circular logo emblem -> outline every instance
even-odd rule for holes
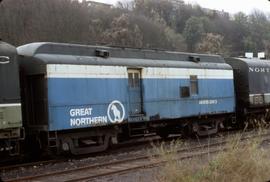
[[[122,123],[124,119],[125,115],[125,109],[123,105],[120,101],[114,100],[116,101],[112,101],[109,105],[107,111],[108,119],[109,119],[111,123],[115,124],[118,123]]]

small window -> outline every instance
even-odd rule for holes
[[[128,79],[129,87],[132,88],[136,88],[140,87],[140,72],[137,70],[129,70],[128,75]]]
[[[134,87],[139,87],[140,83],[140,80],[139,73],[134,73],[134,78],[133,79],[134,83]]]
[[[132,89],[133,85],[133,73],[128,73],[128,77],[129,87],[131,87]]]
[[[185,98],[190,96],[190,92],[189,87],[180,87],[180,94],[182,98]]]
[[[191,95],[198,95],[198,79],[196,75],[191,75],[190,78],[190,89]]]

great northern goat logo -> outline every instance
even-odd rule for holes
[[[123,105],[120,101],[114,100],[116,101],[111,102],[108,107],[107,112],[108,117],[111,123],[122,123],[124,119],[125,115],[125,109]]]

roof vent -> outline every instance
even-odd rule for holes
[[[110,55],[109,51],[105,50],[101,50],[97,49],[96,48],[95,55],[98,57],[108,58]]]
[[[253,56],[253,52],[246,52],[245,54],[245,58],[251,59],[255,56]]]
[[[258,52],[258,58],[261,59],[266,59],[265,52]]]
[[[194,56],[189,56],[189,61],[195,62],[197,62],[195,63],[200,62],[200,57]]]

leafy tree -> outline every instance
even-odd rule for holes
[[[203,24],[200,18],[195,17],[191,17],[186,23],[185,28],[183,34],[185,38],[187,45],[188,51],[189,51],[193,52],[196,44],[199,42],[204,32]]]
[[[173,24],[172,19],[173,21],[174,12],[173,14],[174,10],[173,4],[169,1],[171,0],[134,0],[135,7],[134,5],[134,11],[139,14],[142,14],[150,18],[156,18],[157,16],[157,15],[161,18],[167,23],[165,24],[171,25]]]
[[[181,51],[186,51],[187,47],[185,41],[185,40],[182,35],[177,33],[172,29],[168,27],[165,30],[165,34],[168,42],[171,44],[171,48],[172,50]]]
[[[104,34],[104,38],[105,42],[109,42],[113,45],[130,46],[138,47],[142,47],[142,45],[143,37],[139,27],[135,23],[135,25],[131,23],[127,14],[124,14],[119,17],[115,18],[112,23],[112,27],[105,32]]]
[[[245,49],[245,42],[244,44],[245,37],[247,37],[249,33],[249,27],[248,16],[245,14],[241,12],[239,12],[233,16],[233,22],[232,27],[233,25],[232,35],[232,39],[231,43],[233,47],[232,48],[234,51],[234,53],[233,53],[235,56],[244,55]]]
[[[215,25],[213,24],[207,16],[203,16],[205,17],[200,17],[201,21],[203,25],[204,30],[206,33],[210,33],[215,29]]]
[[[256,42],[254,42],[252,37],[250,36],[246,36],[248,37],[245,37],[243,41],[245,50],[245,52],[254,52],[254,50],[257,50],[257,46]]]
[[[197,5],[186,4],[181,0],[135,0],[123,1],[116,6],[111,8],[104,6],[93,6],[86,0],[79,1],[75,0],[5,0],[0,5],[0,33],[2,39],[15,45],[19,45],[31,42],[44,41],[90,44],[102,44],[143,47],[150,48],[158,48],[170,50],[212,52],[217,53],[221,52],[209,45],[223,37],[222,46],[223,51],[227,52],[231,55],[236,56],[242,55],[245,51],[251,51],[255,53],[261,51],[269,52],[270,32],[270,21],[268,16],[264,13],[256,10],[249,15],[240,12],[234,15],[230,15],[225,12],[216,11],[203,8]],[[208,39],[212,41],[207,42]]]
[[[224,54],[226,52],[225,49],[223,41],[224,37],[222,35],[210,33],[208,33],[204,35],[200,43],[198,43],[196,51],[203,53],[214,54]]]
[[[269,40],[270,39],[269,34],[270,28],[270,24],[266,16],[263,12],[257,10],[250,14],[248,18],[249,20],[249,31],[250,39],[256,47],[253,47],[254,51],[257,52],[264,50],[264,45],[263,41],[265,40]]]

